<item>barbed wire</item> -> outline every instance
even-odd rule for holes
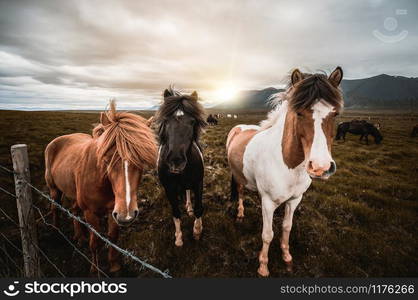
[[[36,209],[38,212],[44,224],[53,228],[73,247],[75,251],[81,255],[84,258],[98,270],[98,272],[99,272],[106,277],[109,278],[109,277],[104,271],[100,269],[98,265],[97,265],[92,261],[80,250],[78,248],[59,228],[52,224],[46,221],[45,217],[44,216],[41,212],[39,208],[33,205],[31,206]]]
[[[143,260],[139,258],[132,253],[125,249],[124,249],[113,243],[107,238],[103,236],[92,226],[79,217],[71,213],[71,212],[35,186],[28,182],[23,180],[25,183],[53,205],[54,205],[69,216],[85,226],[99,238],[108,246],[112,247],[122,254],[141,264],[142,266],[151,270],[152,271],[161,275],[165,278],[172,278],[172,276],[168,274],[168,271],[163,271],[157,268]],[[41,212],[40,209],[32,204],[35,209],[37,209],[42,219],[45,224],[52,227],[58,231],[74,248],[78,252],[83,256],[94,266],[103,274],[107,277],[109,276],[102,271],[77,248],[56,226],[47,222]],[[0,164],[0,168],[8,172],[9,173],[14,174],[14,171],[11,170],[1,165]],[[15,197],[15,195],[8,193]]]
[[[56,264],[54,264],[42,249],[35,243],[31,240],[30,239],[31,244],[37,248],[42,255],[47,261],[49,263],[50,263],[53,268],[63,277],[65,277],[65,276],[62,271],[58,268]],[[21,228],[17,222],[11,217],[2,209],[0,207],[0,212],[2,212],[5,217],[15,225],[19,228]],[[16,250],[20,253],[23,254],[22,250],[20,249],[12,242],[2,233],[0,233],[7,242]],[[12,196],[16,198],[16,196],[10,193],[8,193]]]
[[[22,275],[23,273],[23,271],[21,267],[19,267],[19,266],[13,258],[8,254],[7,250],[6,250],[2,247],[0,247],[0,249],[4,252],[6,256],[16,267],[21,273]]]
[[[16,250],[20,253],[23,254],[22,250],[20,249],[12,242],[2,233],[0,233],[3,237],[9,244],[10,245]]]
[[[0,164],[0,169],[1,169],[9,173],[13,174],[15,173],[11,170],[1,165]]]
[[[16,196],[8,191],[6,190],[1,187],[0,186],[0,191],[2,191],[10,196],[17,198],[16,197]]]
[[[103,236],[92,226],[79,217],[73,214],[68,210],[47,195],[36,187],[31,184],[26,182],[29,186],[49,201],[54,205],[64,212],[70,217],[74,219],[80,223],[84,225],[98,237],[109,246],[113,247],[115,249],[126,256],[130,257],[132,260],[136,261],[145,267],[161,275],[165,278],[171,278],[167,271],[163,271],[144,261],[140,259],[136,256],[130,252],[120,247],[113,243],[107,238]]]

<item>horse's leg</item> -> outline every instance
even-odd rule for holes
[[[121,266],[119,262],[119,252],[114,248],[110,246],[109,245],[108,255],[108,259],[110,267],[109,270],[111,273],[115,273],[121,269]],[[118,239],[119,233],[119,227],[110,214],[109,213],[108,220],[108,236],[111,242],[116,244]]]
[[[195,240],[199,240],[203,229],[202,221],[203,209],[202,199],[203,187],[203,182],[199,182],[197,186],[194,189],[194,199],[195,215],[195,219],[193,229],[193,236]]]
[[[50,187],[50,196],[53,200],[59,204],[63,203],[62,202],[63,193],[57,188],[55,187]],[[51,211],[53,223],[54,226],[58,227],[59,225],[59,212],[57,209],[56,205],[55,205],[51,203],[50,209]]]
[[[87,231],[84,225],[83,225],[78,221],[75,219],[73,219],[74,235],[73,239],[78,242],[78,245],[81,246],[83,240],[86,240]],[[73,214],[79,217],[81,217],[81,210],[78,205],[76,201],[74,201],[72,208],[72,210]]]
[[[236,181],[232,174],[231,181],[231,201],[236,201],[238,197],[237,220],[236,218],[237,222],[241,222],[243,220],[244,216],[244,205],[243,194],[244,186]]]
[[[165,187],[167,197],[171,205],[172,209],[173,219],[175,227],[175,245],[179,247],[183,245],[182,237],[181,224],[180,216],[181,218],[181,212],[179,208],[178,194],[177,189],[175,186]]]
[[[366,145],[370,144],[369,143],[368,138],[368,134],[366,134],[365,137],[366,141]]]
[[[185,193],[186,195],[186,205],[185,203],[186,210],[189,216],[193,216],[193,208],[191,200],[191,192],[188,188]]]
[[[274,212],[278,205],[272,201],[268,196],[262,196],[262,210],[263,224],[262,237],[263,245],[259,255],[259,263],[258,274],[265,277],[269,276],[268,263],[268,256],[269,246],[273,238],[274,234],[272,227],[273,217]]]
[[[89,246],[92,256],[92,262],[97,266],[91,265],[90,272],[94,273],[99,270],[95,266],[99,267],[99,257],[98,253],[100,249],[100,241],[98,237],[91,231],[90,230],[89,239]],[[87,224],[88,222],[96,231],[100,232],[100,220],[98,216],[94,213],[88,210],[87,209],[84,213]]]
[[[290,200],[285,203],[285,214],[283,219],[282,228],[282,237],[281,241],[282,257],[287,266],[288,271],[292,271],[292,257],[289,250],[289,243],[290,231],[291,231],[294,212],[301,200],[302,196],[298,197],[298,198]]]

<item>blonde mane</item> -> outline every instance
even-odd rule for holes
[[[109,109],[103,113],[101,123],[94,128],[92,135],[95,139],[101,139],[97,152],[99,161],[103,160],[105,155],[110,151],[114,151],[107,168],[111,169],[120,159],[125,160],[139,168],[151,167],[155,167],[157,156],[157,146],[154,133],[147,125],[146,119],[132,113],[124,112],[117,112],[115,101],[111,99]]]

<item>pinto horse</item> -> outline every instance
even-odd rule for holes
[[[283,219],[281,245],[283,260],[291,271],[292,257],[289,250],[289,239],[294,211],[299,204],[303,195],[310,185],[313,178],[328,179],[336,170],[336,165],[331,155],[331,149],[335,117],[343,107],[342,95],[339,86],[343,76],[343,70],[338,66],[328,77],[323,74],[303,74],[297,69],[292,73],[289,88],[286,93],[281,93],[276,96],[276,101],[280,104],[269,115],[268,119],[262,122],[261,126],[249,125],[237,125],[229,133],[226,145],[229,164],[232,172],[231,189],[231,198],[238,201],[238,221],[244,217],[243,193],[244,187],[259,192],[261,197],[263,222],[262,237],[263,244],[259,257],[259,264],[258,273],[262,276],[268,276],[268,250],[274,235],[272,225],[274,212],[279,205],[285,203],[285,215]]]
[[[167,197],[172,207],[173,220],[175,225],[175,245],[179,247],[183,245],[180,216],[181,212],[179,208],[179,202],[186,197],[186,210],[191,217],[194,211],[195,218],[193,230],[193,235],[196,240],[200,238],[202,231],[202,220],[203,208],[202,201],[204,166],[203,157],[199,141],[199,137],[203,127],[207,124],[204,119],[204,111],[202,106],[198,101],[198,96],[195,91],[190,95],[184,95],[171,87],[164,91],[164,100],[156,114],[155,118],[158,128],[158,133],[160,141],[159,155],[157,164],[159,179],[163,186]],[[191,191],[193,191],[194,197],[194,207],[192,207],[191,198]]]
[[[116,112],[115,101],[110,101],[110,110],[100,115],[100,124],[95,127],[92,135],[80,133],[71,134],[58,137],[49,143],[45,151],[45,160],[46,166],[45,177],[51,198],[60,203],[63,195],[73,200],[72,210],[74,214],[78,215],[84,212],[85,220],[100,232],[100,220],[108,213],[112,215],[108,217],[108,238],[113,242],[117,241],[119,233],[118,225],[130,225],[138,214],[137,191],[145,167],[155,167],[157,155],[157,147],[154,135],[148,125],[146,120],[135,114],[124,112]],[[96,235],[90,232],[89,245],[92,256],[92,261],[99,267],[98,254],[102,245]],[[108,258],[111,272],[116,272],[121,268],[118,259],[118,253],[113,247],[109,247]],[[84,229],[80,223],[74,220],[74,239],[80,242],[84,239]],[[54,224],[58,222],[56,208],[52,205],[52,212]],[[95,272],[95,267],[91,265],[91,272]]]

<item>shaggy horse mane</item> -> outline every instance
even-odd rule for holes
[[[153,131],[148,127],[145,119],[138,115],[127,112],[117,112],[115,100],[111,100],[107,111],[102,113],[101,118],[101,123],[96,126],[93,130],[92,135],[94,139],[101,139],[97,152],[99,161],[103,160],[106,154],[113,150],[108,167],[110,169],[120,160],[127,161],[139,168],[143,168],[148,167],[152,168],[155,166],[157,157],[157,145]]]

